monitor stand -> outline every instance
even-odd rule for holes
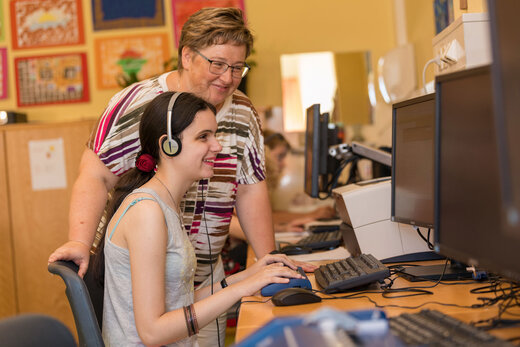
[[[467,265],[456,262],[453,262],[446,264],[417,266],[407,267],[399,272],[406,279],[413,282],[424,281],[428,280],[431,281],[438,281],[442,274],[442,281],[446,281],[465,280],[473,278],[473,272],[467,270]],[[443,273],[444,267],[445,268],[444,275]]]

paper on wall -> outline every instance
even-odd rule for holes
[[[32,187],[32,189],[36,191],[40,190],[63,189],[67,187],[63,138],[56,139],[34,140],[28,142]]]

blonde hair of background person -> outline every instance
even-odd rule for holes
[[[136,167],[126,172],[117,183],[110,204],[104,242],[99,245],[104,257],[98,257],[95,263],[97,267],[105,267],[105,276],[103,322],[103,339],[108,346],[166,345],[174,342],[178,345],[197,346],[196,335],[202,327],[213,321],[244,296],[250,296],[269,283],[287,283],[290,278],[302,278],[295,270],[296,266],[288,258],[278,255],[266,255],[246,270],[232,275],[215,287],[205,286],[194,291],[194,271],[196,264],[195,251],[181,222],[180,201],[193,182],[213,176],[215,158],[222,148],[215,136],[217,126],[214,107],[192,94],[167,92],[161,94],[148,104],[143,114],[140,126],[141,150],[137,158]],[[168,143],[179,143],[178,149],[173,153]],[[167,131],[166,119],[171,120],[171,132]]]

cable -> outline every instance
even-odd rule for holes
[[[213,262],[211,244],[208,230],[206,217],[205,214],[205,205],[204,188],[204,184],[205,180],[201,180],[202,189],[201,187],[202,199],[202,213],[205,227],[208,245],[209,251],[210,276],[211,285],[210,292],[212,296],[214,294],[214,290],[213,286],[214,284],[213,269]],[[218,346],[221,347],[220,336],[220,330],[218,317],[216,318],[217,336]]]
[[[427,243],[428,247],[430,250],[434,250],[434,245],[431,243],[430,238],[431,230],[429,227],[428,230],[427,237],[424,236],[418,227],[415,226],[414,228],[417,232],[421,238],[422,239]]]
[[[425,65],[422,72],[422,76],[424,92],[427,93],[428,93],[426,86],[426,70],[428,66],[432,63],[436,63],[438,67],[439,65],[440,67],[441,62],[439,57],[437,56],[428,61]]]

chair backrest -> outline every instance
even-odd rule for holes
[[[63,323],[52,317],[46,315],[36,314],[21,314],[21,315],[10,317],[0,320],[0,342],[1,346],[20,347],[34,346],[51,347],[73,347],[77,346],[74,337],[67,327]]]
[[[78,267],[75,263],[69,261],[56,261],[48,265],[49,272],[60,276],[66,284],[66,294],[68,298],[74,318],[80,346],[93,347],[104,346],[102,338],[101,332],[87,288],[82,278],[77,275]]]

